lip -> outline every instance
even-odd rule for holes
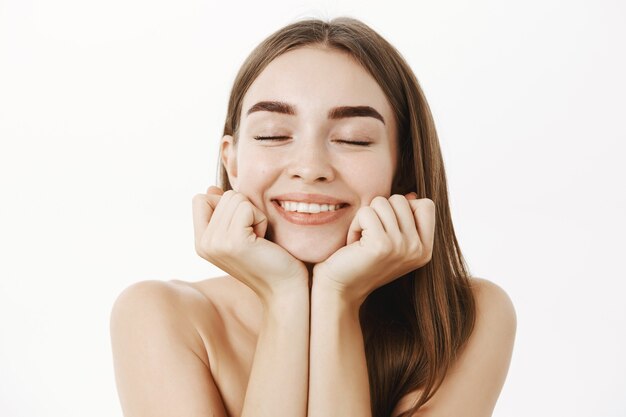
[[[271,200],[302,202],[307,203],[328,204],[348,206],[346,202],[330,196],[320,194],[298,193],[289,193],[273,197]]]
[[[316,194],[309,194],[293,193],[279,196],[271,200],[273,208],[280,214],[280,216],[289,222],[297,225],[310,226],[322,225],[334,222],[346,213],[346,208],[350,205],[337,199],[327,196]],[[284,210],[278,201],[291,201],[311,203],[341,205],[334,211],[330,211],[315,213],[303,213],[288,211]]]

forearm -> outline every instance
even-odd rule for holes
[[[309,320],[309,294],[308,287],[298,288],[286,296],[275,297],[265,305],[263,321],[256,349],[241,416],[246,417],[306,417],[308,378]]]
[[[359,320],[359,305],[347,302],[331,291],[327,291],[321,286],[316,286],[315,278],[311,294],[311,321],[310,366],[308,417],[358,416],[363,417],[371,416],[369,384],[363,338]]]

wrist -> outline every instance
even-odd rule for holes
[[[342,284],[334,280],[328,278],[322,275],[314,275],[312,280],[311,297],[311,303],[316,305],[323,304],[326,306],[330,305],[349,310],[358,312],[359,308],[366,298],[366,295],[361,295]]]
[[[301,280],[292,279],[282,281],[274,285],[266,291],[263,295],[259,295],[262,303],[266,309],[273,309],[285,311],[284,308],[289,308],[295,305],[309,305],[309,289],[308,280]]]

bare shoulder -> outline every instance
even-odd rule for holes
[[[482,278],[472,278],[471,282],[476,302],[476,321],[472,333],[449,370],[440,388],[426,405],[423,415],[446,415],[491,416],[507,375],[512,355],[517,323],[515,309],[509,296],[502,288],[493,282]]]
[[[205,345],[200,330],[208,326],[215,327],[220,323],[220,316],[209,298],[204,296],[201,292],[184,282],[174,280],[170,281],[146,280],[131,285],[123,290],[115,301],[111,313],[111,333],[121,326],[127,327],[131,325],[138,329],[145,331],[151,327],[151,323],[158,322],[162,327],[166,327],[172,330],[190,346],[193,350],[208,366]]]
[[[117,298],[113,306],[112,315],[121,309],[128,313],[136,313],[139,315],[147,311],[154,313],[154,309],[164,312],[177,313],[176,317],[189,317],[188,313],[198,308],[205,308],[211,305],[211,300],[189,283],[177,280],[164,281],[156,280],[146,280],[131,285],[123,290]]]
[[[448,415],[458,415],[482,417],[491,416],[507,375],[512,354],[517,324],[516,313],[510,297],[500,286],[486,279],[472,278],[471,283],[476,302],[476,320],[474,328],[469,338],[450,367],[440,387],[436,392],[413,417],[424,417]],[[398,404],[397,411],[406,411],[411,403],[416,400],[417,394],[413,393]]]
[[[194,288],[209,300],[219,315],[227,331],[237,334],[244,333],[255,338],[259,333],[263,311],[262,305],[257,295],[247,286],[229,275],[186,284]]]
[[[210,301],[194,288],[179,282],[150,280],[139,282],[124,289],[115,301],[111,313],[110,326],[111,342],[116,381],[120,400],[125,416],[157,415],[205,415],[226,416],[224,405],[210,369],[210,356],[201,329],[209,327],[219,329],[220,319]],[[189,390],[189,385],[198,389]]]
[[[246,321],[243,316],[249,311],[245,307],[250,305],[250,300],[254,300],[248,288],[231,277],[223,276],[195,282],[176,280],[165,281],[153,280],[142,281],[131,285],[122,291],[114,303],[111,313],[111,326],[118,320],[133,320],[138,327],[143,323],[157,320],[161,323],[168,324],[182,332],[188,333],[185,338],[188,342],[193,342],[194,350],[202,357],[207,359],[213,356],[217,341],[223,338],[226,325],[230,325],[233,320]]]
[[[485,322],[486,321],[491,325],[498,323],[501,330],[506,331],[510,336],[514,336],[517,325],[517,318],[514,306],[512,300],[503,288],[493,282],[486,279],[476,277],[471,279],[472,287],[476,302],[477,314],[477,321]]]

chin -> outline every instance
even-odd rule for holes
[[[278,244],[286,250],[297,259],[308,264],[317,264],[324,261],[339,249],[344,246],[344,242],[326,242],[322,244],[318,241],[311,241],[304,240],[296,243],[293,239],[290,239],[286,242],[281,242],[279,238],[276,242]]]
[[[285,249],[296,258],[305,263],[314,264],[320,263],[324,261],[336,251],[339,247],[335,249],[335,248],[322,247],[320,244],[316,247],[311,247],[311,246],[302,248],[302,247],[291,248],[287,247]]]

